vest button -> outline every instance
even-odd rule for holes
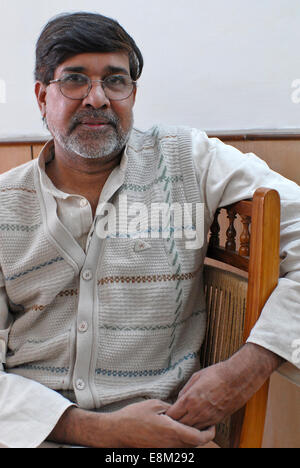
[[[77,379],[76,383],[76,387],[78,390],[82,390],[81,391],[85,389],[86,385],[83,379]]]
[[[85,281],[89,281],[92,280],[93,276],[93,275],[92,271],[88,269],[88,270],[83,271],[82,276],[82,277]]]
[[[85,208],[88,204],[88,201],[85,199],[81,199],[80,202],[80,206],[81,208]]]
[[[78,331],[82,333],[85,333],[88,329],[88,323],[86,321],[82,321],[79,325],[78,327]]]

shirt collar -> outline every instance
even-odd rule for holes
[[[42,189],[52,194],[55,198],[66,199],[76,195],[63,192],[56,187],[48,176],[45,169],[47,163],[54,159],[54,140],[52,139],[47,142],[41,151],[38,158],[38,168]],[[128,145],[126,145],[121,160],[120,165],[115,168],[110,175],[105,185],[101,194],[100,201],[105,202],[123,185],[128,164]]]

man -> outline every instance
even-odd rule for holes
[[[133,110],[137,89],[136,83],[142,72],[143,58],[135,43],[117,22],[96,14],[80,13],[57,17],[46,25],[37,43],[35,92],[41,113],[53,138],[45,147],[36,161],[1,175],[1,223],[6,226],[1,232],[1,290],[0,331],[3,371],[0,375],[0,444],[10,447],[36,447],[46,440],[62,444],[90,447],[195,447],[214,439],[214,425],[243,406],[284,360],[291,360],[290,343],[300,335],[298,314],[300,299],[300,191],[298,186],[276,174],[254,155],[244,155],[194,129],[155,127],[146,133],[133,129]],[[251,196],[260,185],[277,188],[283,200],[281,281],[268,303],[247,344],[228,361],[200,372],[198,352],[205,332],[205,307],[201,284],[201,273],[206,247],[187,250],[185,242],[174,235],[137,241],[134,235],[100,237],[99,230],[105,203],[120,209],[122,195],[129,205],[138,202],[149,209],[155,203],[205,203],[204,239],[207,234],[217,208]]]

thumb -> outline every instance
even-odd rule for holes
[[[187,412],[186,408],[182,401],[183,400],[179,398],[175,403],[174,405],[173,405],[167,410],[166,415],[171,418],[178,421],[179,420],[184,416]]]
[[[188,381],[179,393],[178,396],[178,398],[180,398],[187,393],[194,384],[199,381],[201,374],[202,376],[201,371],[196,374],[193,375]]]

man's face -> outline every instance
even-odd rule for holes
[[[111,101],[106,96],[100,83],[94,83],[89,95],[83,100],[72,100],[62,95],[58,82],[48,86],[43,96],[41,85],[37,84],[36,91],[40,107],[46,119],[48,128],[57,143],[65,152],[79,155],[84,158],[108,160],[112,159],[121,152],[128,140],[133,124],[133,108],[135,100],[136,88],[130,97],[121,101]],[[102,80],[111,75],[130,75],[129,59],[126,53],[119,52],[115,53],[88,53],[76,55],[63,63],[55,70],[54,81],[67,75],[74,72],[85,74],[92,80]]]

